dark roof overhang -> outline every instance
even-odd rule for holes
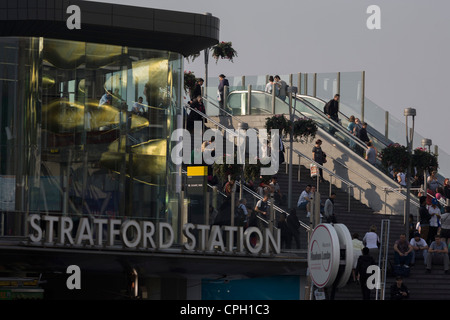
[[[108,44],[132,47],[165,50],[179,53],[186,56],[196,53],[217,43],[219,39],[220,20],[212,15],[191,13],[113,4],[87,1],[61,0],[0,0],[0,36],[6,37],[11,36],[40,37]],[[67,22],[73,11],[67,12],[67,8],[72,5],[80,7],[80,29],[68,29]]]

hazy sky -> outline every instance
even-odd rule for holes
[[[220,19],[220,41],[231,41],[239,56],[233,62],[221,61],[217,63],[210,57],[209,74],[213,76],[223,73],[230,76],[275,74],[366,71],[365,96],[403,122],[403,109],[409,107],[417,108],[416,131],[450,154],[450,147],[446,128],[450,119],[450,108],[447,96],[450,86],[449,76],[450,72],[450,0],[444,0],[276,0],[224,0],[220,1],[214,0],[96,0],[96,1],[198,13],[209,12]],[[369,5],[378,5],[381,11],[380,30],[369,30],[365,23],[371,15],[366,12]],[[198,75],[204,75],[203,55],[193,63],[185,63],[185,69],[194,71]]]

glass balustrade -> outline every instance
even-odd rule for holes
[[[335,93],[340,92],[340,107],[342,127],[346,128],[348,124],[348,116],[353,115],[364,120],[368,125],[368,132],[378,152],[391,143],[398,143],[406,146],[406,127],[404,118],[400,120],[363,95],[364,91],[364,78],[362,72],[344,72],[342,73],[310,73],[280,74],[280,78],[289,85],[291,80],[297,85],[299,94],[308,95],[301,97],[319,111],[323,111],[323,107],[326,101],[332,99]],[[230,107],[229,111],[234,115],[244,115],[248,113],[248,93],[242,93],[238,95],[232,95],[232,91],[247,91],[249,84],[253,92],[264,91],[269,75],[228,77],[230,94],[228,103]],[[272,114],[272,97],[268,95],[257,95],[252,93],[251,101],[252,107],[250,111],[253,114]],[[438,156],[441,181],[445,177],[450,177],[450,155],[440,148]],[[205,92],[210,101],[217,101],[218,77],[208,78],[208,87]],[[415,130],[413,142],[413,148],[421,147],[422,136]],[[275,101],[275,113],[286,113],[283,108],[287,108],[285,103]],[[219,113],[217,106],[211,106],[207,106],[207,115],[216,117]],[[308,115],[312,111],[303,110]]]

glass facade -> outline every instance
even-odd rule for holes
[[[181,103],[183,56],[173,52],[91,43],[41,38],[0,38],[0,185],[1,235],[26,235],[24,220],[29,213],[70,215],[75,220],[81,216],[144,219],[152,221],[175,223],[178,207],[175,187],[177,169],[167,157],[171,150],[170,135],[174,128]]]

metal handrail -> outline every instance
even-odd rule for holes
[[[331,159],[338,163],[349,171],[357,175],[361,178],[375,186],[381,189],[385,190],[383,187],[376,184],[371,181],[366,177],[355,171],[339,161],[334,158],[330,156]],[[406,195],[395,190],[393,190],[394,193],[403,198],[406,200]],[[226,113],[234,119],[240,122],[244,122],[242,120],[231,114],[225,111],[224,112]],[[419,207],[419,204],[412,199],[410,199],[410,204],[411,202],[414,206]],[[208,102],[215,107],[220,109],[221,108],[211,102]],[[237,90],[232,92],[238,92],[242,91],[243,92],[247,92],[244,90]],[[330,171],[322,166],[322,168],[326,170],[329,174],[331,172]],[[293,148],[294,152],[299,151],[295,149],[294,149]],[[338,176],[333,173],[332,174],[332,175],[338,177]],[[332,123],[333,126],[336,126],[336,124]],[[356,140],[355,142],[359,141],[356,139],[353,139]],[[378,170],[378,168],[374,167],[374,168]],[[347,182],[351,184],[351,183],[347,181]],[[312,161],[311,158],[310,161]],[[354,185],[351,186],[354,187]],[[286,149],[288,148],[287,146]]]
[[[206,119],[209,121],[210,121],[225,131],[234,136],[235,136],[239,135],[233,130],[231,130],[223,125],[212,119],[208,116],[202,112],[188,105],[186,105],[185,108],[190,109],[192,113],[192,111],[197,113],[205,119]]]
[[[262,196],[250,189],[244,185],[242,185],[243,189],[246,191],[255,198],[259,199],[259,200],[263,198]],[[290,214],[283,209],[273,204],[273,208],[280,213],[285,213],[288,217]],[[300,220],[299,221],[301,226],[305,228],[305,229],[309,231],[310,229],[310,227],[306,224]],[[239,185],[240,185],[240,182],[238,181],[235,182]]]
[[[328,124],[352,141],[357,145],[362,148],[368,147],[359,139],[348,132],[345,128],[338,124],[333,121],[331,121],[324,116],[321,112],[317,111],[315,107],[311,105],[308,101],[301,99],[301,95],[292,94],[294,99],[301,102],[309,108],[318,116],[327,121]],[[268,96],[272,96],[266,92],[258,90],[252,90],[252,93],[263,94]],[[236,90],[231,92],[239,94],[244,93],[249,93],[245,90]],[[301,113],[303,112],[296,110],[293,105],[294,111],[294,116],[299,116],[295,114],[297,113],[303,114]],[[285,101],[279,100],[283,102],[287,104]]]
[[[355,188],[354,184],[353,184],[347,180],[332,172],[323,166],[297,150],[293,149],[293,152],[297,154],[299,156],[314,164],[326,172],[331,176],[329,177],[334,177],[338,180],[347,185],[348,191],[347,190],[348,200],[348,212],[350,212],[351,202],[351,197],[350,188]],[[289,149],[288,145],[285,149]],[[319,178],[318,176],[317,179]],[[331,181],[330,184],[331,186]]]

